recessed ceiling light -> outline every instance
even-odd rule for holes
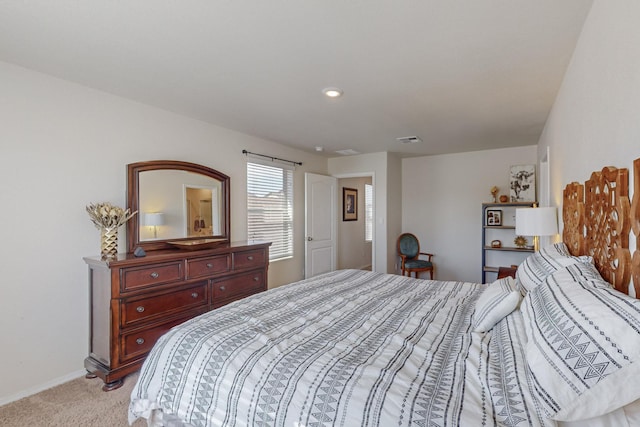
[[[321,152],[325,149],[321,146],[315,146],[315,151],[317,152]]]
[[[343,92],[341,89],[334,87],[330,87],[323,89],[323,93],[328,97],[332,98],[336,98],[342,96]]]

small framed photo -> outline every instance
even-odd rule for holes
[[[347,188],[343,188],[343,221],[357,221],[357,189]]]
[[[502,210],[487,209],[486,214],[486,225],[489,226],[501,226],[502,224]]]

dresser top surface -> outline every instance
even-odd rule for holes
[[[114,267],[122,265],[127,265],[146,264],[152,262],[160,262],[190,257],[191,258],[202,257],[210,255],[223,254],[238,250],[268,248],[272,242],[249,240],[251,241],[239,241],[222,243],[214,247],[199,250],[171,249],[151,251],[147,252],[146,256],[141,257],[137,257],[132,253],[118,253],[115,258],[107,259],[103,259],[99,256],[91,256],[83,258],[88,265],[97,265],[105,267]]]

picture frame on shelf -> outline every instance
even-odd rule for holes
[[[489,226],[501,226],[502,224],[502,210],[498,209],[487,209],[486,214],[486,225]]]
[[[357,189],[343,187],[343,221],[357,221]]]
[[[536,168],[534,164],[528,165],[514,165],[510,167],[510,202],[534,202],[536,199]]]

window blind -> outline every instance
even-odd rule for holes
[[[248,235],[249,239],[268,241],[272,242],[269,252],[270,261],[286,258],[293,256],[293,171],[282,167],[265,165],[257,163],[247,162],[247,205]]]
[[[365,241],[370,242],[372,241],[373,227],[373,186],[369,184],[365,184],[364,188],[365,190]]]

